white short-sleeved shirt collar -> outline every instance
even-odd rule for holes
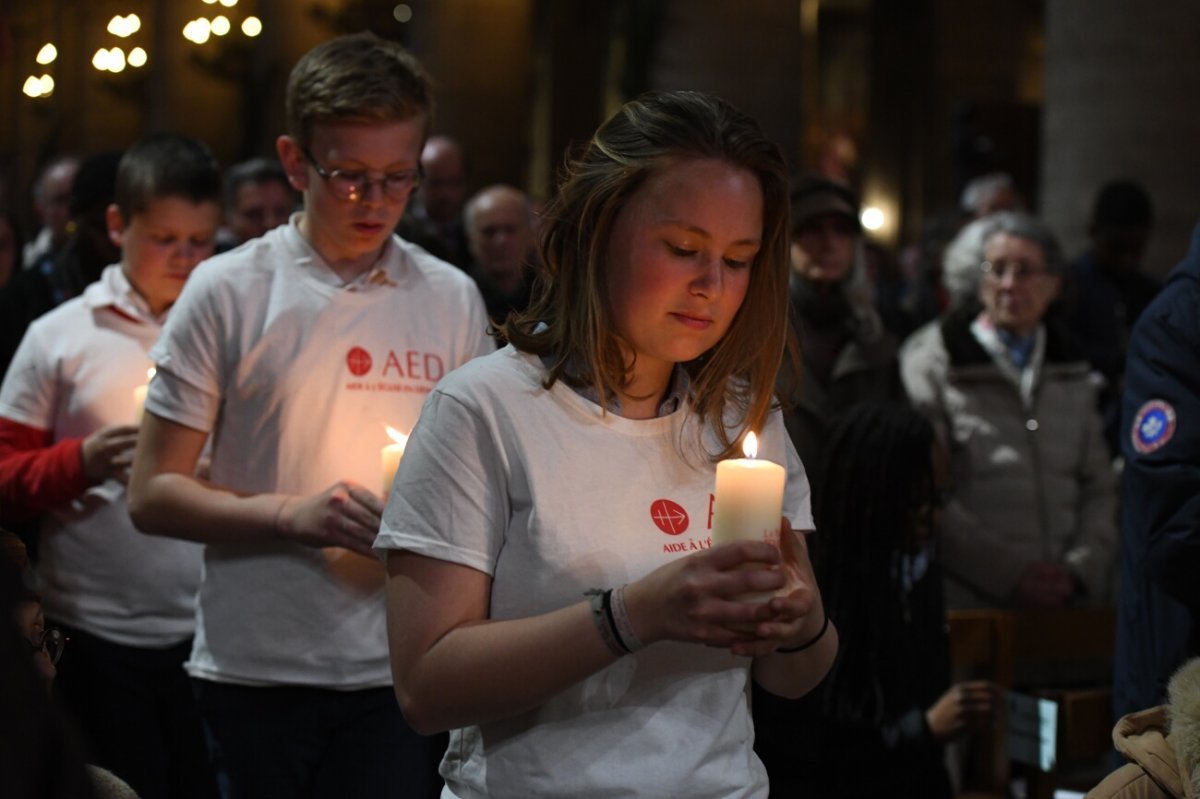
[[[394,238],[390,237],[386,240],[371,268],[348,282],[339,277],[327,261],[301,232],[299,224],[305,212],[296,212],[288,221],[294,235],[285,237],[285,243],[291,249],[297,265],[317,280],[334,288],[349,291],[366,291],[380,287],[396,287],[402,284],[408,272],[406,260],[402,257]]]
[[[127,278],[121,265],[117,264],[104,270],[98,280],[87,287],[82,296],[84,305],[92,309],[112,307],[122,314],[136,321],[153,323],[160,326],[164,323],[167,311],[157,315],[153,313],[145,299],[140,295]]]

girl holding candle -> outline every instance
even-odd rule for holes
[[[406,450],[375,547],[387,557],[388,623],[396,694],[410,723],[420,731],[452,730],[441,772],[453,797],[644,795],[706,797],[766,797],[767,774],[753,753],[748,697],[751,678],[769,692],[798,698],[821,680],[837,652],[837,634],[825,615],[800,531],[812,528],[807,480],[773,405],[772,388],[786,338],[787,172],[782,157],[751,120],[719,99],[690,92],[654,93],[629,103],[603,125],[569,170],[543,221],[542,276],[531,310],[503,326],[511,346],[459,368],[430,395]],[[716,461],[736,455],[747,431],[759,432],[759,457],[787,466],[781,547],[748,539],[713,547],[709,532]],[[775,594],[765,602],[738,601],[755,591]]]

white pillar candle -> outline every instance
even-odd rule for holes
[[[783,466],[769,461],[756,459],[757,441],[752,431],[747,435],[742,447],[746,458],[725,460],[717,463],[712,534],[712,542],[714,546],[741,540],[765,541],[779,547],[786,472]],[[756,602],[767,601],[772,595],[772,591],[745,594],[739,599]]]
[[[756,459],[757,441],[753,432],[748,433],[742,447],[746,458],[725,460],[717,463],[712,536],[714,546],[739,540],[763,540],[778,546],[780,531],[786,472],[783,466],[769,461]]]
[[[134,395],[135,413],[134,418],[136,424],[140,425],[144,414],[144,407],[148,389],[148,385],[155,373],[155,369],[152,367],[147,370],[147,384],[135,387],[133,397]]]
[[[390,493],[398,467],[403,456],[408,437],[391,427],[387,426],[387,433],[394,443],[384,446],[381,451],[382,491],[382,496],[386,500]]]

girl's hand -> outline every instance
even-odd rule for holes
[[[728,647],[755,640],[755,628],[778,614],[769,603],[739,600],[745,594],[776,591],[784,587],[788,578],[780,566],[782,553],[775,547],[763,541],[739,541],[694,554],[665,565],[625,587],[624,597],[634,631],[645,644],[660,640],[686,641],[718,647]]]
[[[792,530],[786,517],[781,523],[780,547],[781,551],[781,574],[785,580],[785,590],[765,603],[769,609],[769,616],[755,624],[753,640],[733,644],[732,651],[736,654],[754,657],[769,654],[779,647],[792,647],[814,640],[820,633],[825,621],[825,614],[813,572],[804,534]]]

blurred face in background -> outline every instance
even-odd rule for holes
[[[533,245],[533,232],[531,216],[527,203],[520,192],[507,188],[497,188],[484,191],[472,201],[468,215],[468,240],[472,255],[481,271],[503,289],[520,283],[525,265]]]
[[[791,251],[793,268],[803,277],[811,282],[832,284],[843,281],[850,275],[853,264],[856,227],[853,220],[840,213],[823,213],[799,223],[793,233]]]
[[[241,243],[261,236],[270,230],[287,222],[296,205],[294,196],[286,183],[275,180],[260,181],[246,181],[237,187],[234,205],[227,213],[227,225]]]
[[[78,163],[74,161],[65,161],[57,164],[46,172],[39,184],[35,200],[35,208],[44,225],[51,231],[53,248],[58,249],[67,238],[70,219],[70,198],[72,185],[78,168]]]
[[[424,146],[421,156],[424,177],[418,190],[419,199],[429,218],[442,225],[452,224],[460,220],[466,196],[466,176],[464,155],[459,145],[446,136],[433,136]]]
[[[1005,233],[997,233],[988,239],[984,247],[984,271],[980,285],[980,298],[991,321],[997,328],[1021,337],[1027,336],[1033,333],[1061,288],[1061,278],[1048,272],[1043,250],[1038,243]]]

